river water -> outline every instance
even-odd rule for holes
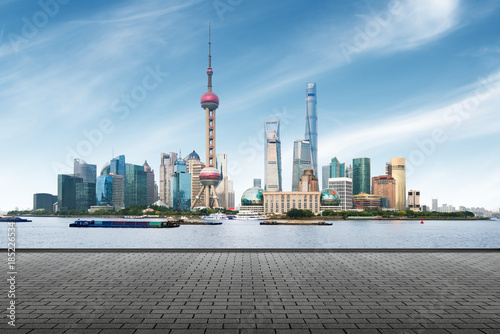
[[[261,225],[256,221],[240,221],[234,220],[226,221],[221,225],[182,225],[178,228],[70,228],[69,224],[77,218],[34,217],[32,223],[16,223],[16,248],[23,248],[500,248],[500,221],[491,220],[473,221],[426,221],[423,225],[418,221],[391,220],[333,221],[333,226],[297,225]],[[0,223],[0,247],[7,248],[7,223]]]

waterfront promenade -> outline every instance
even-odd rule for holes
[[[10,330],[5,316],[0,329],[1,333],[229,333],[367,333],[480,333],[487,334],[500,333],[500,251],[458,251],[428,250],[417,251],[321,250],[158,250],[80,250],[71,251],[41,251],[19,250],[16,254],[17,269],[16,284],[16,330]],[[2,305],[7,305],[6,293],[2,293]]]

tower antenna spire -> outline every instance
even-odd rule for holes
[[[211,67],[211,25],[209,21],[209,35],[208,42],[209,46],[208,59],[208,67],[207,71],[208,81],[208,92],[212,92],[212,77],[213,71]]]

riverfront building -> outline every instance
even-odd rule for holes
[[[321,192],[318,191],[314,192],[269,192],[263,192],[264,206],[264,212],[269,213],[280,214],[285,213],[291,209],[295,208],[296,209],[309,210],[316,214],[320,212],[320,205]]]
[[[280,123],[280,120],[267,120],[265,123],[265,151],[264,149],[265,157],[265,191],[282,191],[281,159]]]
[[[404,210],[406,207],[406,195],[407,197],[406,188],[406,166],[404,158],[392,158],[390,163],[386,163],[386,174],[392,176],[395,180],[396,185],[395,194],[395,201],[394,208],[400,210]]]
[[[422,209],[420,205],[420,191],[418,190],[410,190],[408,193],[408,209],[413,211],[418,212],[422,211]]]
[[[51,194],[45,193],[37,193],[33,195],[33,211],[42,210],[53,211],[53,207],[54,205],[57,201],[57,196]]]
[[[304,138],[309,141],[310,145],[311,159],[311,164],[314,171],[314,175],[318,176],[318,161],[317,156],[318,148],[318,144],[317,107],[316,84],[311,82],[308,82],[306,90],[306,115],[305,136]]]
[[[312,169],[311,154],[311,145],[309,140],[294,140],[293,158],[292,179],[292,191],[299,191],[299,185],[303,172],[307,168]],[[314,169],[313,172],[314,175]]]
[[[353,195],[353,199],[354,207],[357,209],[365,210],[370,209],[380,209],[381,207],[381,200],[380,196],[369,194],[363,193],[359,193],[361,194]]]
[[[353,202],[352,201],[352,179],[347,177],[343,177],[339,178],[330,178],[328,181],[328,188],[335,190],[340,198],[340,206],[342,211],[344,211],[352,209]]]
[[[252,212],[255,213],[260,214],[264,213],[264,199],[263,195],[264,191],[261,187],[253,187],[248,189],[242,194],[240,211]]]
[[[370,172],[370,158],[357,158],[353,160],[353,196],[362,193],[369,194],[371,193],[370,188],[371,179]]]
[[[373,178],[372,183],[373,194],[379,196],[383,199],[387,199],[388,203],[387,205],[382,205],[382,207],[387,208],[395,208],[395,200],[396,182],[394,178],[389,175],[382,175]]]
[[[76,204],[77,184],[81,183],[83,182],[82,178],[72,175],[62,174],[58,174],[58,200],[57,205],[58,211],[76,210]]]

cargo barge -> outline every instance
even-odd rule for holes
[[[142,221],[99,221],[89,220],[91,221],[83,220],[78,220],[73,223],[69,224],[69,227],[90,227],[113,228],[170,228],[179,227],[180,225],[179,221],[164,221],[160,222]]]

